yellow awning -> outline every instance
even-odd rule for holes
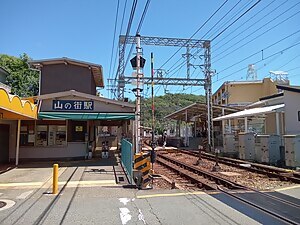
[[[9,94],[6,90],[0,88],[0,119],[8,119],[12,120],[16,119],[20,119],[24,120],[29,119],[37,119],[37,105],[34,104],[28,100],[23,100],[19,97],[18,96]]]

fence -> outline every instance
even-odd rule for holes
[[[123,139],[121,143],[121,160],[122,164],[125,169],[128,176],[131,184],[133,183],[133,156],[132,143],[125,139]]]

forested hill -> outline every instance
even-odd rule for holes
[[[156,127],[156,131],[160,133],[161,133],[164,128],[166,128],[167,121],[163,118],[169,114],[187,106],[196,102],[205,102],[205,97],[201,95],[185,94],[166,94],[162,96],[155,97],[155,111]],[[152,120],[151,107],[152,103],[152,99],[150,98],[145,98],[147,99],[142,99],[141,103],[142,117],[142,125],[144,126],[151,127]]]

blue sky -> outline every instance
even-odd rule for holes
[[[0,53],[17,56],[25,52],[34,59],[65,57],[101,64],[104,69],[105,84],[107,77],[115,77],[117,65],[113,63],[111,67],[113,71],[109,75],[116,11],[118,0],[54,0],[50,1],[42,0],[29,0],[25,1],[13,0],[1,0],[0,7],[0,24],[1,28],[0,43]],[[212,69],[216,70],[213,80],[213,92],[226,80],[245,80],[247,73],[247,66],[254,63],[257,70],[258,79],[269,76],[269,70],[279,70],[288,71],[290,80],[292,85],[300,85],[300,0],[261,0],[253,9],[212,42]],[[193,33],[200,27],[225,0],[216,0],[212,1],[196,0],[175,1],[169,0],[152,0],[140,33],[145,36],[190,38]],[[195,35],[193,39],[210,39],[214,37],[258,0],[229,0],[219,12]],[[150,53],[154,52],[155,62],[155,68],[159,68],[178,48],[170,47],[164,47],[142,46],[144,55],[147,61],[144,70],[145,76],[150,76]],[[156,86],[155,91],[158,96],[167,92],[173,93],[180,92],[199,94],[204,94],[203,88],[195,87],[160,87]],[[140,0],[138,3],[130,34],[135,34],[146,0]],[[168,71],[184,62],[182,56],[185,52],[184,48],[162,68]],[[120,1],[114,54],[116,50],[125,0]],[[186,77],[186,67],[167,73],[167,77]],[[122,32],[124,35],[127,26],[132,0],[128,0]],[[191,67],[191,78],[203,78],[204,76],[199,67]],[[191,62],[196,65],[202,64],[199,55],[195,55]],[[126,85],[126,97],[133,97],[131,92],[132,86]],[[127,65],[125,74],[129,76],[133,72],[131,66]],[[150,87],[144,86],[144,96],[150,96]],[[105,97],[112,97],[107,90],[101,90]],[[129,45],[126,51],[126,58],[129,51]],[[223,16],[223,20],[216,24]],[[179,60],[178,64],[174,64]],[[226,14],[231,9],[230,13]]]

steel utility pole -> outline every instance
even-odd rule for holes
[[[151,88],[152,105],[152,152],[153,150],[152,154],[153,154],[155,147],[154,128],[155,130],[155,116],[154,99],[154,64],[153,66],[154,62],[153,54],[151,51],[151,83],[152,81]]]
[[[140,119],[141,111],[140,104],[141,98],[140,100],[141,95],[140,82],[140,76],[142,76],[142,74],[140,71],[140,61],[141,53],[140,40],[140,36],[138,33],[136,36],[136,54],[137,64],[136,68],[137,74],[137,79],[136,98],[136,153],[139,153],[141,150],[141,134]]]
[[[204,61],[205,77],[206,80],[205,85],[206,102],[207,106],[207,131],[208,145],[208,149],[209,151],[213,151],[214,147],[213,128],[213,123],[212,118],[213,120],[212,100],[212,86],[211,77],[212,73],[211,68],[211,58],[210,45],[210,41],[205,41],[204,44],[205,51],[204,55],[205,57]]]
[[[120,99],[124,99],[124,92],[125,84],[129,84],[131,80],[136,78],[128,77],[124,77],[125,61],[124,57],[125,53],[124,45],[129,44],[138,43],[139,47],[137,45],[137,53],[140,49],[140,44],[146,45],[167,46],[184,47],[188,47],[187,52],[187,56],[191,55],[190,54],[190,50],[194,49],[198,49],[196,53],[200,52],[200,49],[204,51],[204,69],[205,78],[203,79],[188,78],[190,74],[189,68],[187,68],[187,78],[175,78],[158,77],[154,78],[154,83],[157,85],[171,85],[194,86],[204,86],[205,90],[207,107],[207,129],[208,143],[206,147],[210,151],[214,150],[213,133],[213,124],[212,120],[213,116],[212,105],[212,82],[211,78],[212,74],[211,67],[211,61],[210,40],[198,40],[192,39],[172,38],[137,36],[127,36],[121,35],[119,38],[119,65],[117,74],[118,79],[114,79],[113,82],[118,82],[116,89],[112,89],[117,91],[116,96]],[[137,85],[139,85],[139,81],[143,80],[143,84],[152,84],[152,78],[142,76],[137,71]],[[141,57],[138,53],[139,57],[138,56],[139,65],[141,65]],[[190,65],[190,58],[188,57],[187,61],[187,65]],[[140,134],[135,138],[140,140]],[[140,118],[136,121],[140,125]],[[137,100],[141,97],[137,94]],[[140,94],[140,90],[138,86],[138,91]],[[139,41],[137,43],[137,38]],[[137,117],[140,117],[138,114]]]

